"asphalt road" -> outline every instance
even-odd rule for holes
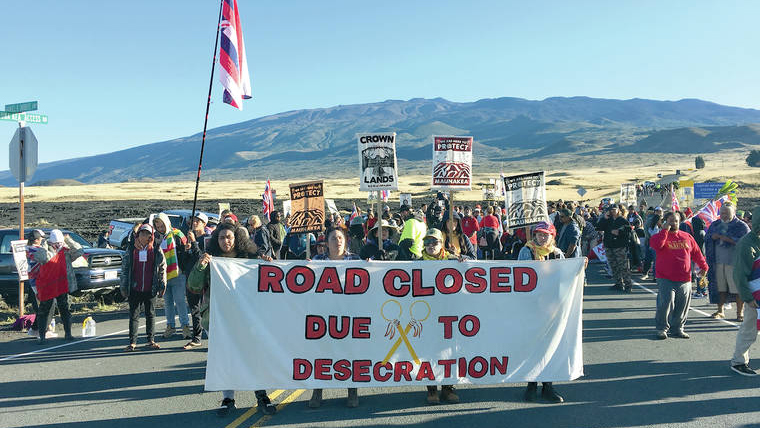
[[[98,337],[68,344],[56,338],[43,348],[32,338],[20,335],[4,336],[0,351],[0,427],[197,427],[230,428],[260,426],[316,427],[362,426],[367,427],[408,426],[449,427],[635,427],[644,426],[673,427],[760,427],[760,378],[741,377],[728,369],[736,334],[736,323],[709,319],[707,315],[714,310],[704,299],[693,299],[687,329],[692,339],[655,340],[653,327],[655,295],[644,287],[654,289],[653,282],[645,282],[628,295],[608,290],[609,280],[601,274],[600,264],[588,268],[589,284],[585,290],[583,323],[585,376],[577,380],[555,385],[567,402],[558,405],[539,402],[527,404],[521,401],[525,384],[515,384],[458,388],[461,404],[429,406],[425,404],[425,392],[419,388],[360,388],[360,406],[355,409],[345,408],[345,389],[326,390],[323,406],[316,410],[306,408],[310,390],[269,391],[280,411],[268,418],[255,413],[253,392],[242,392],[237,395],[238,409],[222,420],[213,410],[221,400],[219,392],[203,392],[206,348],[183,352],[184,339],[162,340],[163,350],[128,353],[121,351],[127,343],[127,314],[114,314],[98,319]],[[163,331],[162,322],[156,328]]]

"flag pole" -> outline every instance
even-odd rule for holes
[[[197,173],[191,217],[195,215],[196,211],[197,198],[202,166],[203,154],[205,146],[205,142],[210,105],[214,74],[221,22],[222,12],[224,0],[220,0],[220,4],[217,28],[215,40],[214,52],[212,56],[212,61],[211,74],[208,93],[203,131],[202,136],[202,140],[199,159],[199,163]]]

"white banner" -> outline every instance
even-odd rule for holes
[[[537,172],[512,176],[504,177],[505,201],[505,206],[507,210],[507,214],[506,219],[508,223],[508,228],[517,228],[531,225],[543,221],[548,221],[548,212],[546,202],[545,177],[544,172]]]
[[[358,135],[358,146],[360,162],[360,191],[394,190],[398,190],[398,180],[395,141],[396,132],[392,133],[384,133],[364,134]]]
[[[473,137],[433,136],[433,150],[432,189],[448,191],[455,190],[471,190],[472,182],[472,155]]]
[[[211,312],[205,390],[238,390],[396,386],[447,384],[492,384],[532,381],[568,381],[583,375],[582,340],[582,299],[584,275],[582,258],[538,262],[534,261],[463,262],[453,261],[384,262],[349,261],[265,262],[258,260],[214,258],[211,263]]]

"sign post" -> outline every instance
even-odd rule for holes
[[[38,101],[5,105],[5,111],[0,112],[0,120],[17,121],[19,126],[14,135],[9,145],[9,168],[14,176],[19,182],[20,225],[19,230],[19,240],[24,240],[24,183],[34,175],[37,165],[38,142],[31,129],[25,126],[25,122],[48,124],[48,119],[46,115],[24,113],[24,112],[38,110]],[[19,317],[24,315],[24,278],[19,270]]]

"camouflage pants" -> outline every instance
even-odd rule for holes
[[[621,287],[630,287],[632,283],[631,280],[631,276],[626,247],[620,248],[605,248],[605,253],[610,265],[615,285]]]

